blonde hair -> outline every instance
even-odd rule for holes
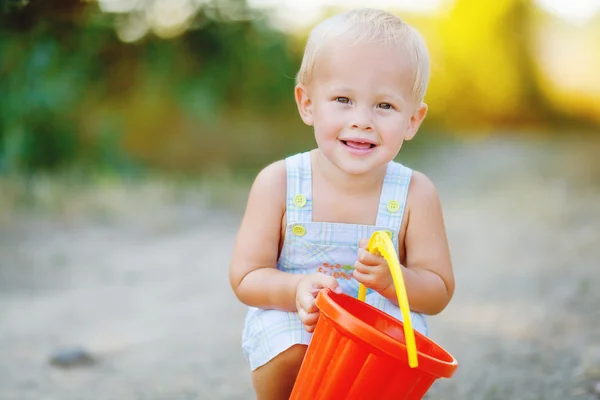
[[[382,10],[367,8],[361,8],[348,11],[329,18],[318,24],[310,33],[305,48],[304,54],[300,68],[296,78],[296,83],[308,85],[312,80],[315,61],[319,53],[328,42],[336,38],[346,37],[354,40],[354,43],[385,43],[399,46],[406,50],[415,63],[415,79],[413,90],[418,103],[422,102],[427,88],[430,73],[429,56],[425,41],[418,31],[393,14]]]

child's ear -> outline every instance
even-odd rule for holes
[[[295,98],[300,116],[304,123],[309,126],[312,126],[314,122],[312,112],[312,103],[309,96],[306,86],[302,84],[297,84],[295,88]]]
[[[428,107],[425,103],[421,103],[415,110],[409,122],[404,138],[406,140],[411,140],[416,134],[427,113]]]

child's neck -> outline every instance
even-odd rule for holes
[[[379,190],[387,170],[387,165],[380,168],[361,175],[349,174],[339,168],[333,164],[323,155],[321,151],[317,149],[315,152],[315,163],[316,169],[323,179],[327,182],[330,187],[334,188],[338,192],[350,195],[354,195],[357,193],[366,193],[372,190]]]

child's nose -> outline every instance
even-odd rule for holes
[[[351,129],[360,130],[364,130],[369,131],[373,129],[371,116],[369,110],[358,109],[353,113],[350,125]]]

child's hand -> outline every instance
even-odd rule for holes
[[[300,320],[307,332],[313,332],[320,314],[318,309],[315,303],[315,299],[320,289],[328,288],[337,293],[342,293],[342,290],[337,281],[334,277],[320,273],[314,273],[304,276],[298,283],[296,287],[296,304]]]
[[[366,287],[377,291],[381,293],[393,285],[393,279],[387,261],[379,254],[373,254],[366,250],[368,239],[361,239],[359,242],[358,258],[354,265],[355,269],[353,275],[357,281],[361,283]]]

